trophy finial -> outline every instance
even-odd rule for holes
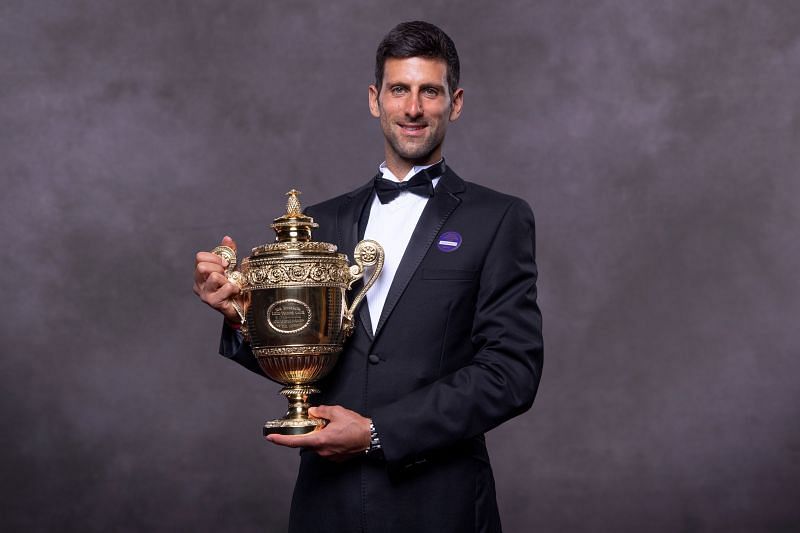
[[[302,215],[302,210],[300,202],[297,196],[302,193],[294,188],[285,194],[289,197],[287,203],[287,216],[292,217],[296,217]]]
[[[294,188],[286,193],[288,197],[286,209],[287,213],[273,221],[272,227],[276,232],[276,242],[305,242],[311,240],[311,229],[318,227],[311,217],[303,214],[301,205],[297,195],[302,193]]]

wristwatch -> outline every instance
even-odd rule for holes
[[[382,449],[379,436],[376,429],[374,424],[370,419],[370,443],[369,447],[365,451],[366,456],[378,456],[382,454]]]

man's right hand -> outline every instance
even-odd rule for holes
[[[194,291],[202,301],[223,314],[228,322],[232,324],[238,324],[240,320],[238,314],[231,303],[231,299],[239,294],[240,290],[238,286],[228,281],[224,273],[227,266],[227,261],[217,255],[210,252],[201,251],[196,254],[196,265],[194,273]],[[236,245],[232,238],[225,236],[220,244],[236,249]]]

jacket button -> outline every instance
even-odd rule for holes
[[[380,361],[380,359],[378,355],[376,354],[370,354],[368,357],[369,362],[372,364],[378,364]]]

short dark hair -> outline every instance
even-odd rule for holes
[[[378,47],[376,55],[375,73],[376,87],[380,93],[383,77],[386,58],[404,58],[417,57],[436,58],[444,60],[447,65],[447,81],[451,96],[458,86],[460,73],[460,64],[455,44],[447,34],[435,25],[422,21],[402,22],[392,29],[383,39]]]

